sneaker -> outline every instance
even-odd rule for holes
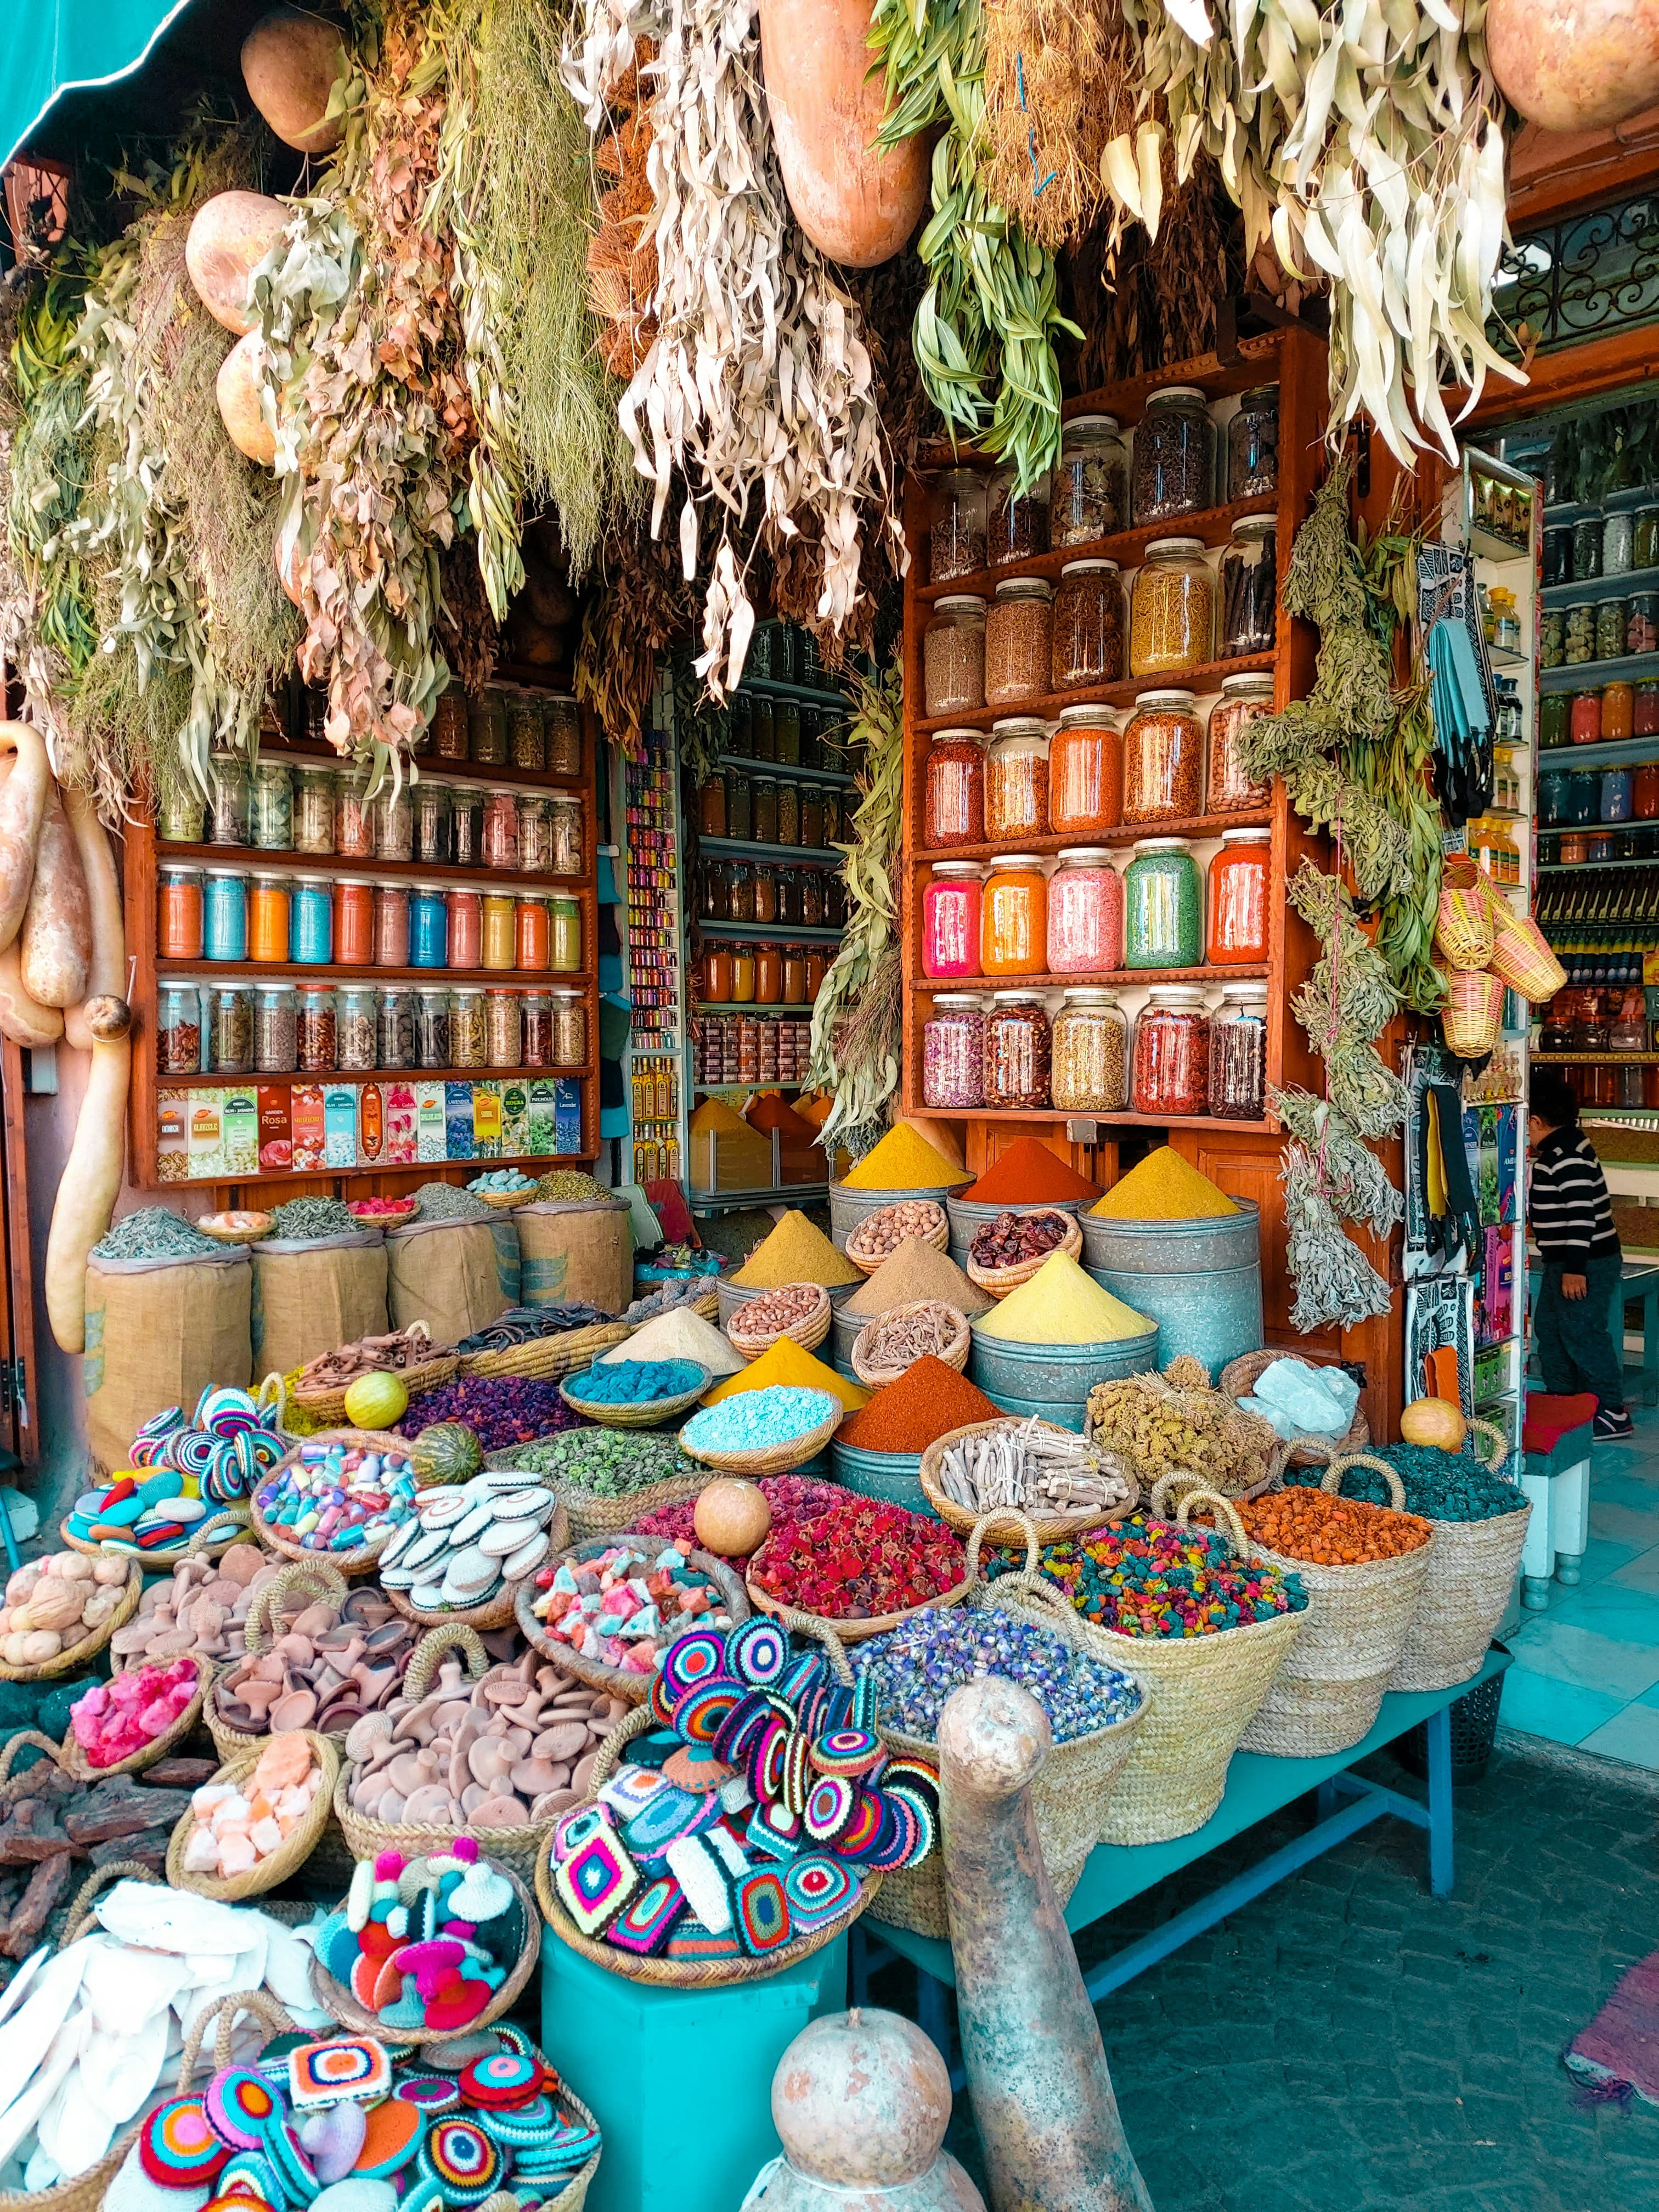
[[[1633,1435],[1633,1424],[1628,1411],[1622,1407],[1616,1410],[1602,1407],[1595,1415],[1593,1425],[1594,1440],[1603,1441],[1626,1438]]]

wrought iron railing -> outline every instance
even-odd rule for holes
[[[1595,337],[1659,322],[1659,195],[1643,195],[1530,232],[1516,238],[1502,261],[1489,335],[1498,349],[1511,359],[1520,356],[1522,337],[1544,353]]]

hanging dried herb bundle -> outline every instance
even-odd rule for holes
[[[1213,350],[1218,301],[1239,289],[1243,276],[1242,228],[1224,198],[1214,163],[1200,154],[1185,183],[1177,182],[1174,151],[1166,143],[1164,151],[1162,211],[1155,236],[1139,223],[1124,224],[1116,209],[1099,216],[1062,260],[1072,316],[1085,332],[1073,373],[1079,389],[1086,390],[1160,371]]]
[[[599,194],[600,223],[589,245],[586,259],[591,306],[603,322],[599,345],[608,367],[617,377],[631,378],[645,362],[658,327],[653,307],[659,274],[655,244],[647,232],[653,201],[647,171],[652,137],[648,104],[640,88],[640,71],[656,58],[650,41],[640,41],[635,62],[607,98],[606,125],[596,140],[593,159],[598,172],[616,180]]]
[[[603,582],[588,597],[574,663],[574,695],[594,712],[610,740],[629,759],[641,759],[660,651],[684,635],[684,587],[673,555],[638,522],[620,523],[608,541],[600,563]]]
[[[986,43],[984,126],[989,149],[987,173],[990,194],[1030,235],[1052,252],[1086,230],[1103,204],[1102,159],[1108,140],[1133,126],[1135,112],[1134,44],[1115,4],[1106,9],[1098,0],[985,0]]]
[[[1286,1144],[1281,1166],[1287,1237],[1287,1262],[1297,1290],[1291,1316],[1293,1327],[1304,1334],[1332,1325],[1349,1327],[1389,1311],[1393,1301],[1388,1285],[1340,1227],[1335,1210],[1324,1194],[1322,1175],[1317,1158],[1299,1143]]]

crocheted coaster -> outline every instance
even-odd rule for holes
[[[763,1957],[781,1948],[792,1939],[792,1923],[782,1877],[772,1869],[761,1869],[746,1876],[735,1885],[732,1895],[733,1920],[742,1948],[750,1957]]]
[[[288,2054],[289,2096],[293,2105],[302,2110],[344,2100],[378,2101],[392,2091],[392,2069],[384,2047],[369,2037],[350,2037],[331,2041],[307,2043]]]
[[[428,2121],[417,2103],[404,2098],[401,2082],[398,2093],[384,2102],[368,2110],[365,2142],[354,2168],[354,2173],[364,2179],[388,2179],[408,2164]]]
[[[846,1727],[827,1732],[812,1745],[811,1763],[822,1774],[855,1777],[866,1774],[880,1762],[884,1754],[880,1739],[870,1730]]]
[[[908,1863],[918,1841],[919,1830],[918,1818],[913,1808],[902,1798],[884,1796],[883,1836],[864,1863],[874,1872],[890,1872]]]
[[[858,1879],[840,1862],[822,1854],[805,1854],[787,1869],[783,1875],[785,1893],[798,1933],[810,1933],[842,1913],[857,1893]]]
[[[423,2172],[416,2172],[408,2188],[398,2201],[394,2212],[447,2212],[447,2201],[443,2187]]]
[[[873,1669],[867,1668],[858,1674],[854,1686],[851,1721],[853,1725],[873,1729],[876,1723],[877,1706],[877,1689]]]
[[[672,1705],[689,1690],[725,1670],[726,1657],[726,1638],[712,1627],[690,1630],[668,1647],[662,1658],[659,1675],[665,1695]]]
[[[729,1930],[716,1932],[690,1917],[682,1921],[670,1937],[665,1955],[671,1960],[690,1963],[724,1962],[743,1955],[736,1935]]]
[[[551,2097],[538,2093],[523,2105],[511,2108],[483,2108],[475,2113],[475,2121],[495,2141],[514,2149],[538,2142],[557,2125],[557,2116]]]
[[[469,2119],[444,2118],[431,2125],[420,2148],[416,2160],[419,2174],[441,2186],[448,2203],[466,2206],[481,2203],[494,2190],[504,2167],[501,2148],[479,2125]]]
[[[600,2148],[599,2131],[580,2122],[562,2121],[545,2140],[520,2152],[515,2160],[517,2170],[526,2176],[570,2172],[586,2164]]]
[[[462,2071],[458,2088],[471,2106],[502,2109],[525,2105],[538,2095],[543,2070],[536,2060],[511,2050],[496,2052],[472,2062]]]
[[[551,1855],[556,1863],[569,1856],[596,1833],[612,1827],[609,1814],[604,1804],[583,1804],[560,1816],[552,1829]]]
[[[404,2075],[398,2081],[393,2095],[413,2106],[428,2119],[459,2109],[462,2094],[454,2078],[441,2073],[419,2071]]]
[[[297,2130],[289,2119],[278,2118],[266,2131],[264,2141],[266,2150],[285,2190],[302,2203],[307,2203],[319,2193],[319,2185],[313,2164],[301,2142]]]
[[[683,1838],[669,1846],[666,1855],[668,1869],[684,1893],[690,1910],[703,1924],[714,1933],[726,1933],[731,1924],[730,1881],[719,1858],[702,1838]]]
[[[282,2212],[294,2202],[283,2185],[270,2160],[260,2152],[246,2150],[232,2153],[216,2180],[219,2199],[263,2203],[273,2212]]]
[[[820,1735],[830,1733],[854,1725],[854,1691],[841,1684],[833,1682],[827,1685],[822,1692]]]
[[[279,2104],[270,2083],[261,2075],[247,2068],[233,2066],[220,2069],[210,2081],[201,2101],[208,2124],[220,2141],[234,2150],[264,2151],[266,2130],[282,2117]]]
[[[660,1769],[670,1757],[681,1748],[680,1740],[670,1725],[631,1739],[627,1752],[629,1762],[635,1766],[648,1769]]]
[[[641,1883],[641,1874],[620,1841],[613,1836],[597,1835],[554,1871],[554,1886],[561,1900],[581,1934],[592,1937],[601,1936],[624,1907]]]
[[[744,1694],[740,1686],[723,1679],[713,1679],[687,1690],[676,1702],[672,1711],[675,1729],[686,1743],[711,1747],[721,1724]]]
[[[822,1776],[809,1795],[803,1817],[805,1833],[811,1842],[827,1850],[834,1849],[853,1824],[856,1810],[856,1792],[854,1783],[841,1774]]]
[[[696,1796],[667,1785],[628,1822],[623,1831],[623,1839],[629,1853],[643,1862],[660,1861],[670,1844],[684,1837],[698,1834],[714,1825],[720,1814],[719,1798],[712,1795]]]
[[[190,2190],[211,2183],[227,2163],[230,2151],[210,2127],[200,2097],[181,2097],[164,2103],[149,2114],[140,2130],[138,2146],[140,2161],[149,2179],[164,2187]]]
[[[614,1814],[619,1821],[626,1823],[655,1796],[671,1787],[658,1771],[637,1767],[630,1762],[621,1766],[600,1785],[599,1802]]]
[[[660,1667],[653,1677],[647,1699],[648,1707],[652,1716],[666,1728],[672,1727],[672,1709],[675,1695],[665,1680]]]
[[[780,1724],[763,1735],[751,1763],[750,1779],[757,1796],[765,1802],[782,1797],[788,1747],[796,1732]]]
[[[778,1694],[793,1707],[798,1708],[810,1692],[831,1680],[828,1660],[821,1651],[809,1651],[793,1659],[784,1670],[776,1685]]]
[[[884,1778],[884,1795],[891,1800],[904,1804],[915,1817],[917,1824],[917,1834],[903,1863],[907,1867],[920,1864],[935,1847],[938,1837],[938,1825],[935,1813],[917,1786],[908,1782],[892,1783]]]
[[[782,1766],[781,1796],[790,1811],[799,1815],[804,1813],[811,1784],[811,1741],[804,1733],[798,1730],[791,1732],[786,1739]]]
[[[915,1757],[891,1759],[882,1775],[883,1790],[890,1791],[902,1785],[920,1797],[937,1820],[939,1802],[939,1783],[938,1769]]]
[[[879,1799],[872,1793],[856,1785],[854,1814],[836,1848],[840,1856],[860,1863],[876,1845],[881,1835],[883,1808]]]
[[[728,1765],[739,1767],[744,1764],[749,1749],[772,1710],[764,1692],[752,1689],[740,1698],[721,1723],[712,1746],[715,1756]]]
[[[750,1848],[773,1860],[790,1860],[809,1846],[802,1817],[791,1812],[780,1800],[758,1806],[751,1814],[745,1838]]]
[[[742,1680],[758,1688],[769,1686],[780,1680],[789,1662],[788,1634],[778,1623],[763,1616],[755,1616],[730,1632],[726,1640],[727,1662]]]

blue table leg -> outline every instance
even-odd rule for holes
[[[861,1927],[855,1923],[849,1934],[848,1950],[849,2002],[853,2008],[861,2008],[868,2006],[869,1962],[867,1940]]]
[[[1338,1809],[1340,1796],[1334,1780],[1328,1780],[1319,1784],[1316,1793],[1316,1821],[1322,1822],[1330,1818]]]
[[[1643,1365],[1641,1378],[1643,1404],[1650,1407],[1659,1403],[1659,1282],[1650,1282],[1644,1285],[1642,1298]]]
[[[1448,1895],[1455,1886],[1455,1856],[1452,1783],[1451,1779],[1449,1707],[1441,1707],[1426,1720],[1430,1886],[1432,1895]]]
[[[917,1970],[918,1984],[918,2024],[934,2043],[948,2069],[951,2064],[951,2036],[945,1986],[920,1966]]]

